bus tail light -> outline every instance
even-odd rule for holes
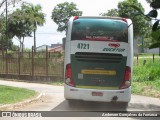
[[[75,16],[73,19],[73,21],[78,19],[79,17],[80,16]]]
[[[124,89],[130,87],[131,83],[130,79],[131,81],[131,68],[127,66],[126,68],[125,75],[122,85],[121,84],[120,89]]]
[[[75,85],[74,81],[72,79],[72,73],[71,68],[71,64],[67,64],[66,66],[65,77],[65,83],[70,86],[74,87]]]
[[[123,21],[127,23],[127,19],[126,18],[122,18]]]

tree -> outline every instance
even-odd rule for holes
[[[155,21],[152,27],[152,34],[151,32],[152,39],[152,43],[149,47],[150,49],[155,48],[160,48],[160,23],[159,25],[160,19],[157,19],[158,13],[158,11],[156,10],[160,9],[160,0],[146,0],[149,4],[150,2],[150,5],[153,9],[147,14],[143,14],[145,13],[138,8],[140,7],[133,5],[129,7],[131,7],[135,9],[135,10],[139,12],[139,14],[148,17],[146,18],[150,18]]]
[[[146,22],[145,16],[141,15],[135,15],[136,13],[135,9],[131,7],[127,7],[131,5],[139,6],[139,9],[144,12],[144,9],[140,3],[139,4],[137,0],[124,0],[126,1],[119,2],[118,5],[118,9],[112,9],[107,12],[108,13],[104,13],[101,15],[115,16],[119,17],[130,18],[132,20],[134,29],[134,36],[137,37],[135,36],[140,36],[145,34],[148,28],[148,24],[150,24],[147,20]]]
[[[71,2],[72,3],[66,2],[58,4],[57,5],[57,6],[53,9],[51,18],[58,26],[58,27],[57,31],[61,32],[66,31],[66,24],[70,17],[75,16],[80,16],[82,15],[82,11],[80,11],[77,9],[77,5],[75,3]]]
[[[0,4],[0,8],[4,5],[6,1],[8,2],[8,5],[14,5],[16,3],[21,1],[22,0],[1,0]]]
[[[151,38],[150,35],[151,31],[150,30],[151,26],[151,22],[146,20],[146,16],[143,15],[138,13],[137,12],[133,7],[129,7],[132,6],[137,6],[140,11],[143,12],[144,12],[144,9],[140,3],[136,0],[124,0],[126,1],[119,2],[118,5],[118,9],[113,9],[107,11],[109,12],[101,14],[104,16],[113,16],[120,17],[129,18],[131,19],[133,23],[134,33],[134,37],[138,39],[141,44],[140,45],[142,48],[142,53],[144,48],[144,47],[148,46],[151,42]]]
[[[13,44],[12,39],[8,38],[8,40],[6,40],[6,35],[5,37],[4,32],[3,32],[1,33],[0,34],[0,50],[5,50],[10,49],[10,51],[13,47]]]
[[[32,37],[31,36],[33,30],[33,26],[31,21],[30,20],[29,15],[25,13],[22,9],[16,9],[16,11],[15,11],[9,15],[8,28],[8,35],[12,37],[11,38],[15,37],[15,36],[17,37],[19,42],[20,42],[20,49],[23,53],[24,39],[24,38],[28,36],[28,37]]]
[[[35,5],[35,6],[32,4],[28,3],[24,3],[22,6],[22,10],[27,14],[29,15],[30,19],[30,20],[32,23],[34,27],[33,34],[34,32],[34,52],[36,52],[36,31],[38,26],[43,26],[45,22],[45,15],[42,11],[42,7],[39,5]]]
[[[2,6],[5,6],[3,5],[7,3],[7,7],[11,5],[13,5],[14,7],[15,3],[17,3],[21,1],[22,0],[1,0],[0,4],[0,8],[1,10]],[[2,11],[1,16],[3,13]],[[6,8],[5,7],[5,9],[6,9]]]
[[[152,34],[151,35],[153,39],[153,41],[152,46],[151,44],[149,48],[151,49],[154,48],[159,48],[160,50],[160,23],[159,25],[160,19],[157,19],[158,14],[157,9],[159,9],[160,7],[160,0],[152,0],[150,4],[150,6],[154,9],[150,11],[147,15],[149,17],[151,17],[155,19],[155,22],[152,27]]]
[[[105,13],[101,13],[100,15],[105,16],[118,17],[120,16],[119,13],[118,9],[113,9],[109,10]]]
[[[12,49],[13,47],[12,37],[8,35],[8,31],[7,27],[8,23],[7,25],[8,20],[7,17],[8,17],[7,12],[7,7],[11,6],[9,7],[11,7],[12,4],[14,8],[15,3],[17,3],[21,1],[22,0],[1,0],[0,5],[0,12],[1,10],[0,17],[0,49],[3,50],[1,49],[5,50],[8,49]]]
[[[3,50],[12,49],[13,42],[12,41],[12,37],[8,35],[7,34],[7,39],[6,36],[6,21],[5,16],[1,16],[0,21],[0,50]]]

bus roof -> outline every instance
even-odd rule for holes
[[[76,16],[74,17],[83,18],[91,18],[104,19],[113,19],[122,20],[122,17],[117,17],[105,16]]]

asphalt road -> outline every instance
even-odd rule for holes
[[[117,104],[104,103],[94,102],[81,102],[83,101],[76,102],[74,107],[70,107],[68,104],[68,102],[64,99],[63,94],[63,86],[57,86],[42,84],[33,83],[17,82],[0,80],[0,84],[3,85],[19,87],[35,90],[36,91],[43,94],[43,96],[37,101],[25,106],[18,108],[11,109],[8,111],[124,111],[124,109],[122,109],[121,105]],[[128,108],[127,107],[127,111],[160,111],[160,99],[136,95],[132,95],[131,101]],[[105,117],[101,117],[97,118],[98,117],[90,118],[91,117],[83,118],[81,117],[76,119],[91,120],[95,119],[100,120],[105,119]],[[131,118],[126,118],[129,120],[140,120],[153,119],[150,117],[148,118],[144,117],[136,118],[138,117],[135,117]],[[112,117],[109,119],[117,119],[117,117]],[[42,120],[39,118],[33,118],[36,120]],[[59,119],[63,119],[66,120],[62,117],[63,118],[58,117],[57,120]],[[52,119],[54,118],[45,118],[48,120]],[[120,117],[120,119],[124,119],[124,117]],[[3,120],[8,120],[8,119],[3,118]],[[66,117],[71,120],[73,118],[70,118]],[[18,120],[16,119],[20,120],[20,118],[15,119]],[[155,119],[159,119],[157,118],[152,118]],[[2,120],[1,117],[0,120]]]

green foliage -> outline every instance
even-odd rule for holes
[[[154,24],[152,28],[152,31],[154,31],[158,30],[159,21],[157,20]]]
[[[160,84],[160,81],[156,81],[152,82],[151,81],[143,82],[134,82],[133,80],[132,85],[132,93],[135,94],[147,96],[151,97],[155,97],[159,98],[160,96],[160,86],[159,88]]]
[[[45,22],[45,15],[42,11],[42,7],[39,5],[34,5],[30,3],[23,3],[22,7],[21,7],[24,12],[28,17],[27,21],[28,20],[30,21],[32,26],[33,26],[34,40],[34,51],[36,51],[36,31],[38,26],[43,26]]]
[[[151,0],[150,6],[154,9],[159,9],[160,7],[160,0]]]
[[[112,9],[107,12],[108,13],[103,13],[100,15],[105,16],[115,16],[119,17],[130,18],[132,20],[134,29],[134,34],[135,38],[137,36],[141,36],[142,34],[146,36],[147,36],[149,32],[148,33],[148,29],[150,26],[151,22],[149,22],[144,18],[146,17],[138,13],[138,16],[137,14],[137,10],[136,12],[135,8],[139,10],[140,13],[144,13],[144,9],[140,3],[136,0],[124,0],[126,1],[119,2],[118,5],[118,9]]]
[[[136,14],[139,15],[141,14],[139,13],[144,14],[144,10],[141,9],[141,7],[139,7],[134,4],[129,4],[128,7],[131,7],[139,11],[140,12]],[[135,14],[135,13],[134,12],[134,14]]]
[[[106,16],[119,17],[119,14],[118,9],[113,9],[109,10],[105,13],[102,13],[99,15]]]
[[[125,0],[127,1],[119,2],[118,5],[119,13],[120,17],[124,17],[129,18],[132,20],[134,29],[134,36],[139,36],[147,34],[146,31],[148,31],[148,25],[151,24],[150,22],[146,21],[145,16],[141,15],[136,15],[135,7],[139,8],[139,12],[144,13],[144,9],[141,4],[141,3],[138,2],[138,0]],[[131,5],[132,7],[130,7]],[[132,8],[133,6],[134,8]]]
[[[153,81],[160,80],[160,73],[159,75],[160,71],[160,63],[158,59],[153,63],[151,60],[147,59],[146,65],[143,66],[143,63],[144,59],[139,59],[139,64],[138,66],[134,66],[134,70],[133,72],[134,78],[133,76],[133,81],[138,82]]]
[[[147,16],[151,17],[156,18],[158,14],[157,10],[152,10],[145,16]]]
[[[134,65],[133,72],[132,90],[132,93],[135,94],[143,95],[148,96],[156,97],[160,97],[160,73],[159,75],[160,71],[160,60],[158,56],[157,54],[157,56],[158,58],[155,58],[154,64],[152,58],[151,59],[151,55],[147,54],[149,55],[140,55],[144,57],[148,56],[148,58],[141,58],[139,57],[138,65],[136,64]],[[144,65],[143,66],[143,61],[146,60],[146,64]]]
[[[12,40],[11,40],[9,37],[7,41],[6,39],[6,35],[5,34],[1,34],[0,32],[0,50],[6,50],[7,49],[12,50],[12,48],[14,48]]]
[[[42,11],[42,7],[39,5],[34,5],[30,3],[23,3],[21,7],[23,12],[30,18],[28,18],[34,27],[34,29],[37,29],[38,26],[43,26],[45,22],[45,15]]]
[[[38,25],[39,26],[43,26],[43,25],[45,22],[45,16],[43,12],[42,14],[42,7],[40,5],[36,5],[34,6],[33,4],[27,3],[23,3],[21,7],[22,8],[17,9],[10,14],[9,14],[8,31],[10,36],[12,36],[12,38],[16,36],[18,39],[20,43],[20,50],[23,46],[25,36],[26,37],[31,37],[32,32],[34,32],[34,42],[35,40],[35,33]],[[35,41],[34,43],[36,43]]]
[[[26,48],[25,47],[24,52],[31,52],[32,50],[28,48]]]
[[[7,50],[7,54],[8,58],[11,58],[13,56],[14,52],[9,50],[8,52]]]
[[[14,37],[15,36],[19,38],[20,39],[23,37],[27,37],[27,36],[31,37],[31,34],[33,30],[33,26],[31,22],[27,19],[29,19],[29,16],[24,13],[24,11],[20,9],[17,9],[17,10],[10,14],[9,17],[10,18],[8,24],[8,31],[10,35]]]
[[[160,19],[157,19],[158,13],[157,9],[159,9],[160,7],[160,0],[146,0],[149,4],[150,2],[150,6],[154,9],[152,10],[147,14],[146,15],[139,10],[139,7],[135,7],[131,6],[129,6],[135,9],[135,10],[141,13],[141,15],[146,16],[146,19],[150,18],[154,18],[155,22],[152,27],[152,36],[153,40],[151,45],[149,47],[150,49],[155,48],[156,48],[160,47],[160,37],[159,30],[160,32],[160,27],[159,23]]]
[[[153,44],[149,46],[149,49],[158,48],[160,47],[160,42],[154,42],[156,43],[151,43]]]
[[[14,8],[15,7],[14,4],[19,2],[23,0],[10,0],[12,1],[7,0],[9,1],[5,0],[1,0],[0,5],[0,10],[1,8],[0,15],[0,50],[4,49],[3,50],[9,49],[10,50],[11,50],[15,48],[15,46],[13,45],[12,38],[14,37],[9,34],[7,34],[8,28],[6,31],[6,20],[5,9],[6,1],[7,1],[8,4],[7,5],[9,9],[11,5],[12,8],[12,4]],[[10,17],[8,16],[9,19],[8,20],[9,22]]]
[[[11,39],[12,39],[12,37],[8,35],[6,37],[6,24],[5,17],[3,16],[1,16],[0,23],[0,50],[4,49],[2,50],[11,49],[12,49],[13,45],[13,43]]]
[[[150,3],[154,0],[146,0],[147,3]]]
[[[58,26],[58,27],[57,31],[61,32],[66,31],[66,24],[68,21],[70,17],[75,16],[80,16],[82,15],[82,11],[80,11],[77,9],[77,5],[75,3],[71,2],[72,3],[66,2],[58,4],[57,5],[54,9],[53,9],[51,18]]]

